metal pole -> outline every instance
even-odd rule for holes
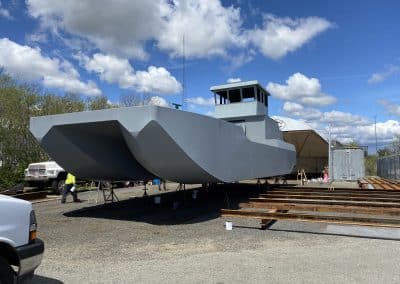
[[[182,110],[186,109],[185,108],[185,73],[185,35],[183,35],[182,42]]]
[[[376,152],[376,156],[378,153],[378,148],[377,150],[378,145],[377,140],[377,135],[376,120],[376,114],[374,117],[375,128],[374,126],[375,130],[375,140]]]
[[[329,122],[329,128],[328,145],[328,165],[329,175],[329,179],[332,180],[333,176],[332,162],[331,151],[331,125]]]

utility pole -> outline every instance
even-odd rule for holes
[[[182,110],[184,110],[185,102],[185,67],[185,34],[183,34],[182,41],[182,101],[181,106],[182,104]]]
[[[377,133],[376,120],[376,116],[377,118],[376,114],[374,117],[375,127],[374,126],[375,130],[375,141],[376,151],[376,155],[378,155],[378,148],[377,137]]]
[[[332,180],[333,178],[332,160],[331,153],[331,123],[329,123],[329,127],[328,144],[328,165],[329,175],[329,179]]]

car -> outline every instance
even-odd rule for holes
[[[0,194],[0,283],[5,284],[15,283],[20,280],[32,278],[34,274],[35,269],[40,265],[44,250],[44,242],[40,239],[36,237],[37,231],[37,222],[35,213],[30,202],[12,197]]]
[[[61,194],[67,174],[65,170],[54,161],[43,162],[33,163],[29,164],[27,169],[25,169],[24,176],[24,181],[28,186],[33,187],[43,188],[51,186],[53,190],[56,194]]]

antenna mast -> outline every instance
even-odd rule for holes
[[[377,140],[378,142],[377,137],[377,127],[376,122],[377,124],[376,120],[377,116],[375,114],[374,119],[374,125],[375,139],[376,155],[378,155],[378,144]]]
[[[185,107],[185,86],[186,88],[185,79],[185,36],[183,33],[182,42],[182,111]]]

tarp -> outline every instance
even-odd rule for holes
[[[284,141],[294,145],[296,149],[297,161],[296,166],[292,173],[295,174],[300,170],[304,169],[306,173],[311,176],[319,176],[324,168],[324,167],[328,165],[328,142],[314,129],[308,123],[303,120],[298,120],[281,116],[272,116],[272,118],[278,122],[281,132],[282,130]]]
[[[298,170],[304,169],[306,173],[311,174],[320,174],[324,167],[328,165],[328,142],[323,139],[318,133],[313,130],[294,130],[290,131],[283,131],[283,137],[285,141],[294,145],[296,149],[297,163],[293,173],[297,173]]]

